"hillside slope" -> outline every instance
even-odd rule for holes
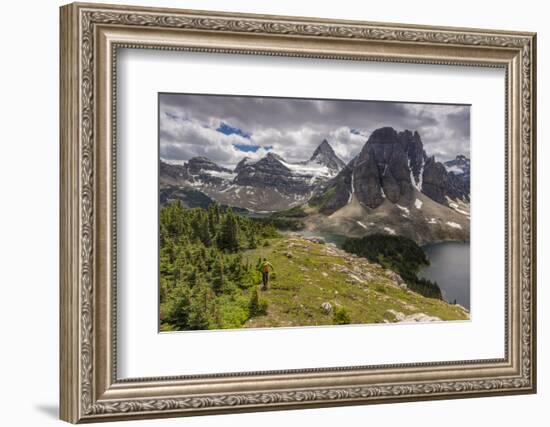
[[[458,241],[469,241],[470,219],[470,205],[466,202],[449,200],[448,205],[439,204],[414,188],[412,200],[408,203],[394,204],[386,200],[379,206],[373,209],[362,205],[354,194],[346,205],[329,215],[322,214],[317,207],[306,206],[302,209],[309,215],[302,219],[308,231],[337,234],[352,237],[360,237],[371,234],[382,233],[393,235],[401,235],[409,238],[421,245],[435,242],[451,240]]]
[[[460,320],[469,319],[469,313],[457,305],[453,305],[437,299],[427,298],[408,290],[397,274],[378,265],[343,251],[331,244],[323,244],[295,235],[288,235],[283,238],[272,240],[270,246],[247,251],[244,255],[251,263],[255,263],[259,257],[266,257],[274,266],[275,272],[271,277],[269,290],[261,292],[261,296],[268,304],[267,314],[249,319],[243,326],[253,328],[259,327],[328,325],[338,323],[385,323],[399,321]]]

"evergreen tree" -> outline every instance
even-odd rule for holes
[[[248,235],[248,247],[249,249],[253,249],[257,248],[258,244],[258,242],[256,236],[255,230],[252,230]]]
[[[189,318],[191,302],[191,292],[188,286],[183,282],[178,282],[176,286],[172,291],[167,299],[167,302],[161,306],[161,314],[163,314],[164,320],[165,322],[173,325],[180,329],[187,329],[189,325]]]
[[[239,248],[239,226],[236,217],[230,207],[228,209],[221,222],[221,226],[218,238],[218,247],[222,250],[230,252],[236,252]]]
[[[190,329],[197,330],[211,329],[215,327],[215,318],[214,295],[212,291],[205,282],[201,280],[194,289],[193,292],[191,302],[189,308],[189,316],[188,325]]]
[[[211,276],[212,290],[217,294],[221,293],[223,289],[225,281],[223,259],[219,256],[214,259],[214,261],[212,265]]]
[[[211,235],[215,235],[217,230],[218,225],[220,221],[220,216],[219,205],[216,203],[211,203],[208,208],[208,219],[209,227]]]
[[[192,224],[194,233],[197,239],[201,241],[207,247],[211,245],[212,241],[209,226],[208,220],[208,216],[204,210],[200,209],[201,210],[197,210]]]

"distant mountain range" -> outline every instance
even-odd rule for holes
[[[307,161],[292,163],[271,152],[259,160],[242,159],[233,170],[220,166],[205,157],[194,157],[182,165],[175,165],[160,161],[160,184],[161,204],[176,199],[185,201],[213,199],[221,204],[256,212],[284,211],[301,205],[307,229],[359,237],[374,232],[405,235],[421,243],[446,240],[469,240],[470,160],[462,154],[444,164],[426,155],[419,132],[406,131],[398,132],[390,127],[382,127],[373,132],[356,157],[346,165],[335,153],[328,141],[323,140]]]
[[[204,157],[194,157],[181,166],[160,161],[161,200],[163,192],[173,192],[173,186],[198,190],[222,204],[243,208],[256,212],[284,210],[306,202],[317,188],[338,174],[345,164],[336,154],[328,142],[324,139],[315,150],[309,160],[296,163],[288,162],[278,155],[271,152],[259,160],[254,161],[246,157],[241,160],[233,170],[222,167]]]

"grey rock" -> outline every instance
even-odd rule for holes
[[[332,304],[329,302],[324,302],[321,304],[321,308],[325,315],[326,314],[331,314],[333,310]]]
[[[319,244],[325,244],[326,242],[322,237],[312,236],[310,237],[305,237],[305,239],[311,242]]]

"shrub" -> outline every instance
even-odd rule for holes
[[[333,314],[333,324],[338,325],[342,325],[349,324],[351,323],[351,319],[347,311],[344,307],[336,307]]]
[[[250,317],[265,315],[267,314],[268,302],[264,299],[260,298],[259,293],[257,287],[251,291],[249,306],[249,311]]]

